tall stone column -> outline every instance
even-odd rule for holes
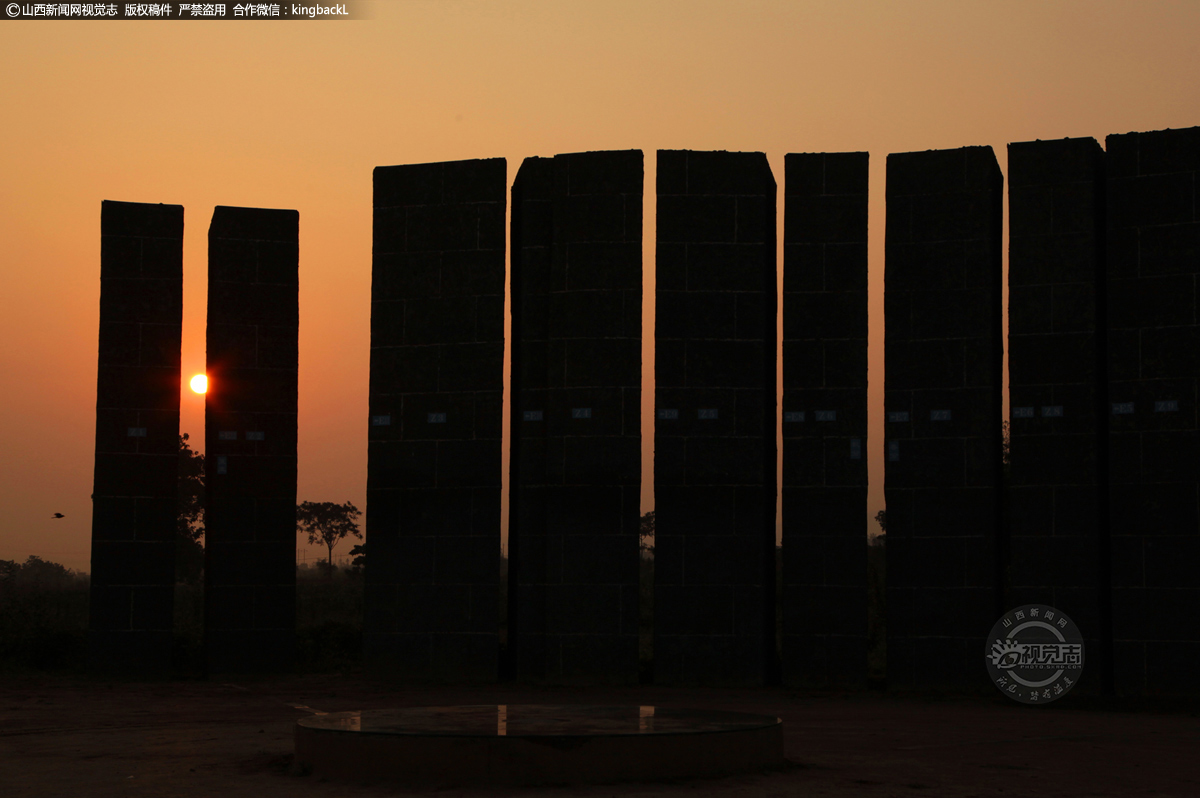
[[[370,411],[367,490],[364,648],[367,664],[375,670],[422,679],[496,679],[498,668],[502,396],[504,337],[506,166],[504,158],[375,168],[374,177],[374,249],[372,275]]]
[[[656,500],[654,658],[657,683],[762,684],[775,661],[775,580],[774,561],[776,481],[776,183],[762,153],[658,151],[655,481]]]
[[[216,206],[209,231],[207,358],[208,391],[206,395],[205,634],[209,672],[278,672],[293,668],[295,652],[295,564],[297,465],[298,270],[298,211]]]
[[[783,481],[782,485],[783,577],[783,676],[785,684],[865,686],[867,657],[867,305],[868,153],[788,154],[786,158],[784,245],[783,346]]]
[[[510,635],[519,679],[555,682],[636,683],[638,679],[641,333],[643,155],[640,151],[577,153],[525,160],[513,187],[513,378],[510,567],[514,614]]]
[[[1110,455],[1109,466],[1115,687],[1122,694],[1197,693],[1194,675],[1200,652],[1200,481],[1200,396],[1200,328],[1197,303],[1200,265],[1200,127],[1107,136],[1107,261]]]
[[[182,206],[103,201],[101,211],[101,287],[89,623],[89,664],[99,671],[168,673],[171,663],[177,498],[182,290],[182,247],[184,210]]]
[[[1108,680],[1108,554],[1106,498],[1106,440],[1104,306],[1104,152],[1093,138],[1015,143],[1009,145],[1010,217],[1009,303],[1011,456],[1009,494],[1009,606],[1044,603],[1066,613],[1083,633],[1087,664],[1081,689],[1099,692]]]
[[[895,154],[888,156],[885,289],[885,420],[887,524],[887,680],[892,687],[972,687],[983,683],[985,638],[1001,613],[1001,432],[1002,344],[1001,333],[1001,231],[1003,178],[989,146]]]

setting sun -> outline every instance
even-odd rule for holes
[[[207,377],[203,374],[197,374],[190,379],[190,386],[193,391],[199,394],[207,393]]]

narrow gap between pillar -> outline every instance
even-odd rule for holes
[[[639,541],[639,681],[644,684],[652,683],[654,670],[654,553],[653,514],[655,505],[654,486],[654,453],[656,392],[655,371],[656,358],[655,339],[655,318],[657,214],[657,149],[643,148],[642,303],[641,479],[641,494],[640,511],[643,526],[649,526],[650,533]]]

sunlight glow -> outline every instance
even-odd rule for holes
[[[190,379],[190,386],[193,391],[199,394],[204,394],[207,390],[207,377],[203,374],[197,374]]]

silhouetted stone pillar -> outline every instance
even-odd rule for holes
[[[101,216],[101,287],[90,593],[89,661],[92,668],[107,671],[164,673],[171,667],[179,436],[183,206],[103,201]]]
[[[655,481],[656,498],[654,658],[657,683],[761,684],[774,664],[776,447],[775,442],[776,378],[776,183],[762,153],[658,151]]]
[[[1010,555],[1008,605],[1048,604],[1068,614],[1085,636],[1084,690],[1100,691],[1106,669],[1107,519],[1103,472],[1105,450],[1100,436],[1106,422],[1103,330],[1104,152],[1093,138],[1009,144],[1010,222],[1009,304],[1011,457],[1009,495]]]
[[[216,206],[209,231],[207,370],[210,384],[206,395],[205,632],[209,672],[285,671],[293,666],[295,650],[295,556],[296,532],[298,311],[298,211]]]
[[[974,687],[985,684],[984,640],[1001,613],[1000,585],[1002,340],[1001,335],[1001,227],[1003,178],[989,146],[894,154],[887,161],[885,336],[885,439],[887,522],[887,662],[889,687],[938,686]]]
[[[783,677],[786,684],[865,686],[867,657],[866,511],[867,489],[867,243],[868,153],[786,155],[783,326],[783,474],[782,495],[783,570]]]
[[[367,491],[364,648],[368,666],[394,674],[427,679],[496,679],[498,664],[502,396],[504,331],[506,161],[491,159],[375,168],[374,177],[374,250],[372,278],[370,414]]]
[[[514,615],[509,637],[515,644],[516,676],[530,681],[636,683],[638,679],[641,333],[643,155],[640,151],[578,153],[525,160],[513,186],[513,374],[510,563]]]
[[[1115,687],[1124,694],[1197,692],[1196,664],[1200,659],[1200,519],[1200,429],[1197,422],[1200,369],[1200,331],[1196,294],[1200,270],[1200,127],[1185,129],[1107,136],[1108,261],[1110,489]]]

